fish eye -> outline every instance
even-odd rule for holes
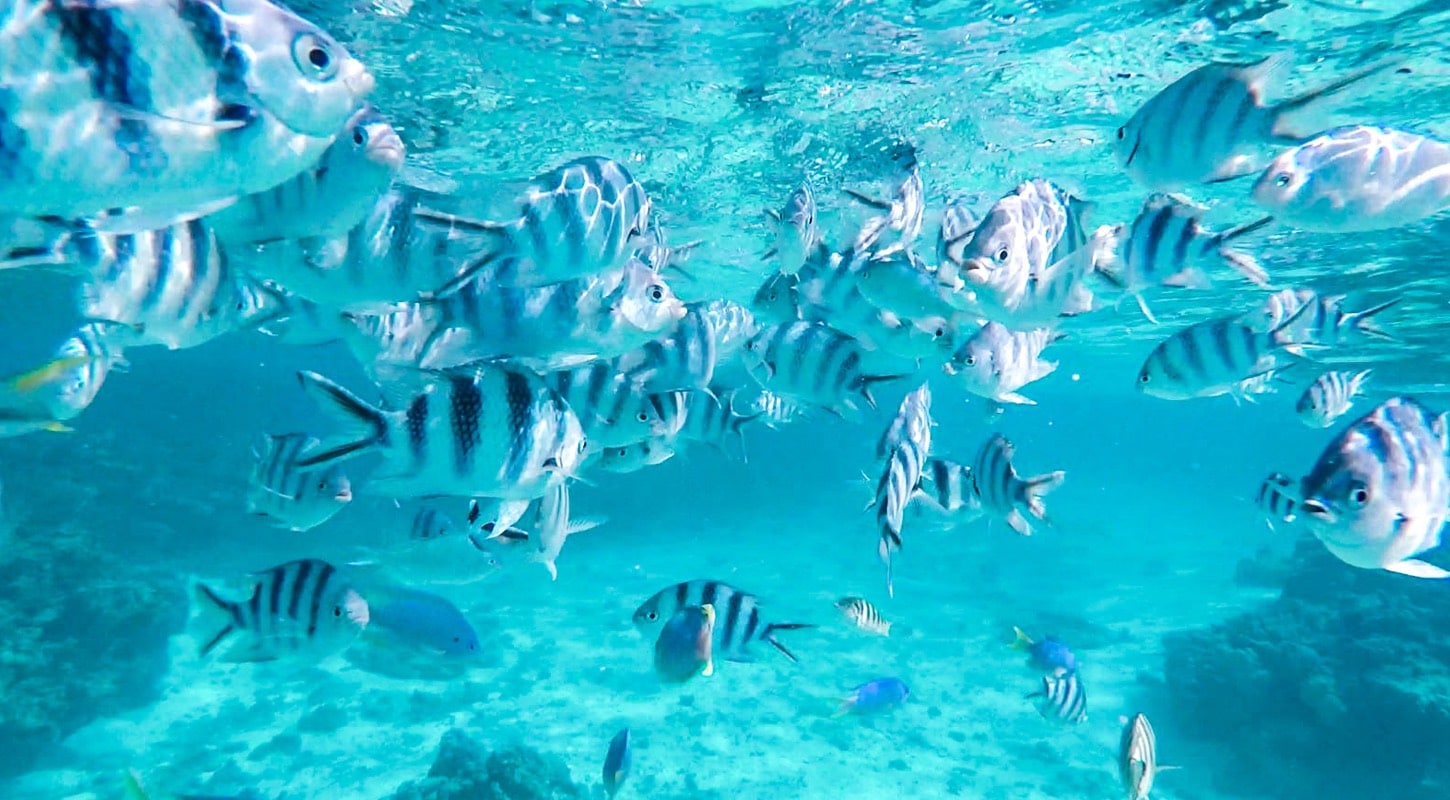
[[[620,447],[615,452],[618,457],[622,458],[626,456],[628,452],[627,448]]]
[[[1124,140],[1126,135],[1126,127],[1125,126],[1117,128],[1117,139],[1120,141]]]
[[[645,411],[640,411],[636,416],[637,421],[643,423],[648,421],[648,415]]]
[[[333,612],[334,618],[341,618],[343,614],[343,609],[339,606],[334,606]]]
[[[651,611],[646,614],[647,620],[653,621],[658,619],[658,613]]]
[[[1150,382],[1150,374],[1146,371],[1144,371],[1139,374],[1138,379],[1139,383],[1146,384]]]
[[[306,75],[317,81],[329,81],[337,75],[338,63],[332,56],[330,43],[314,33],[304,32],[295,38],[293,44],[293,56],[295,65]]]
[[[1291,183],[1291,176],[1286,172],[1281,172],[1276,175],[1274,179],[1274,185],[1279,188],[1285,188]]]
[[[933,334],[934,338],[941,338],[946,336],[948,331],[943,327],[937,327]]]
[[[578,453],[583,454],[587,450],[588,444],[587,439],[581,438],[580,442],[578,446]]]
[[[352,138],[355,145],[360,146],[366,145],[368,141],[368,135],[366,129],[361,126],[354,129]]]
[[[1010,254],[1008,248],[1004,247],[997,251],[996,256],[996,260],[1000,263],[1005,263],[1009,258]]]
[[[968,366],[974,366],[976,362],[975,355],[968,355],[965,359],[965,364]]]
[[[650,287],[649,294],[650,299],[655,302],[661,302],[664,296],[664,289],[659,285],[654,285]]]
[[[1356,483],[1349,493],[1349,499],[1351,504],[1357,508],[1363,508],[1370,501],[1370,494],[1366,485]]]

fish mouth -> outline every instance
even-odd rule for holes
[[[1331,524],[1337,520],[1337,514],[1324,503],[1316,499],[1305,499],[1301,504],[1301,510],[1319,521]]]
[[[341,503],[349,503],[353,498],[353,494],[350,488],[342,488],[335,494],[334,499]]]
[[[347,87],[360,102],[372,92],[376,85],[376,79],[368,69],[359,61],[355,58],[350,58],[341,68],[339,77]]]
[[[406,149],[400,137],[394,133],[377,141],[369,154],[370,159],[380,165],[396,170],[402,167],[406,158]]]
[[[990,274],[990,265],[985,259],[970,259],[963,263],[961,278],[964,282],[979,285],[987,284]]]

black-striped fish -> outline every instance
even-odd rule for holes
[[[1328,428],[1351,409],[1355,398],[1363,394],[1363,384],[1372,372],[1368,369],[1355,373],[1344,371],[1332,371],[1321,374],[1303,392],[1296,404],[1296,411],[1304,424],[1312,428]]]
[[[837,600],[835,605],[855,627],[863,631],[883,636],[890,636],[892,623],[884,619],[877,608],[863,597],[849,596]]]
[[[866,261],[856,277],[856,288],[870,303],[905,320],[915,320],[930,317],[952,318],[958,311],[948,298],[963,285],[961,279],[953,270],[940,272],[911,250],[899,250],[876,255]]]
[[[941,458],[929,457],[922,470],[919,492],[914,496],[914,500],[927,504],[949,515],[959,524],[975,520],[983,514],[982,502],[977,495],[971,467]]]
[[[53,418],[62,421],[73,419],[92,404],[111,371],[123,372],[129,369],[129,362],[125,359],[120,342],[130,333],[126,326],[118,326],[105,323],[93,323],[82,326],[57,349],[55,356],[57,360],[77,360],[66,377],[61,377],[53,384],[55,393],[50,405]]]
[[[410,529],[409,538],[416,541],[430,541],[459,534],[460,530],[452,518],[443,512],[433,507],[420,507],[415,514]]]
[[[614,447],[591,453],[585,464],[586,469],[597,469],[618,474],[629,474],[663,463],[677,454],[673,438],[658,437],[620,447]]]
[[[798,660],[775,635],[781,631],[814,628],[814,624],[794,623],[770,623],[762,616],[757,596],[740,590],[724,582],[698,579],[668,587],[655,594],[637,608],[633,615],[633,623],[644,632],[654,631],[683,607],[711,605],[716,609],[716,623],[714,633],[715,652],[730,661],[747,662],[756,660],[749,648],[754,642],[764,642],[774,647],[793,662]]]
[[[924,383],[904,398],[899,410],[878,445],[878,452],[885,457],[883,473],[877,484],[873,503],[878,530],[878,555],[885,567],[888,595],[894,597],[892,554],[901,549],[905,510],[920,485],[923,466],[930,452],[932,420],[930,416],[931,396],[928,384]]]
[[[942,212],[937,248],[937,263],[953,265],[959,274],[963,264],[962,256],[964,248],[974,234],[980,222],[972,210],[968,198],[957,196],[948,200]]]
[[[380,453],[384,462],[368,483],[370,489],[386,497],[457,496],[525,500],[542,496],[550,480],[576,474],[588,446],[577,419],[562,398],[533,374],[493,366],[448,372],[412,398],[401,411],[375,407],[315,372],[298,373],[305,391],[346,424],[366,431],[349,441],[311,453],[299,462],[301,466],[323,465],[375,451]]]
[[[1001,403],[1036,405],[1035,401],[1017,391],[1033,382],[1043,379],[1056,370],[1058,362],[1045,360],[1040,356],[1047,347],[1063,338],[1063,334],[1047,328],[1013,331],[999,323],[990,321],[963,343],[942,370],[947,374],[953,376],[972,394]]]
[[[1158,773],[1176,768],[1158,764],[1156,752],[1156,736],[1145,714],[1137,713],[1131,719],[1121,718],[1123,728],[1120,737],[1118,760],[1119,777],[1127,800],[1148,800]]]
[[[750,309],[756,318],[770,324],[779,324],[801,319],[799,288],[800,280],[799,275],[786,275],[782,273],[775,273],[768,277],[757,290],[752,299]]]
[[[708,320],[714,335],[716,362],[718,366],[732,361],[743,349],[748,340],[756,334],[760,327],[750,309],[741,304],[726,300],[715,300],[691,305],[690,307]]]
[[[1237,391],[1244,381],[1291,365],[1302,353],[1302,346],[1289,340],[1286,330],[1293,319],[1267,332],[1259,332],[1238,315],[1205,320],[1180,330],[1157,345],[1145,360],[1137,376],[1136,389],[1150,396],[1171,400],[1183,400],[1224,395],[1239,396]]]
[[[859,401],[872,409],[876,402],[869,389],[876,383],[896,379],[896,375],[865,375],[861,368],[863,354],[860,344],[853,338],[823,323],[802,321],[763,328],[747,345],[743,357],[752,376],[769,391],[821,407],[841,416],[860,413]]]
[[[203,658],[218,651],[220,660],[230,662],[270,661],[288,657],[319,658],[340,651],[350,644],[369,621],[369,606],[341,572],[327,562],[313,558],[284,563],[253,576],[256,583],[248,600],[229,601],[201,582],[194,585],[194,596],[208,634],[199,651]]]
[[[762,389],[754,393],[751,399],[745,406],[750,414],[758,414],[763,423],[768,427],[775,429],[804,417],[807,413],[800,403],[770,391]],[[732,395],[732,411],[734,408]]]
[[[535,287],[586,277],[619,268],[635,250],[637,238],[649,231],[650,201],[643,187],[622,163],[598,155],[576,159],[532,180],[519,199],[519,216],[508,222],[473,220],[445,213],[427,212],[420,214],[444,225],[489,236],[493,239],[483,254],[475,258],[468,275],[477,275],[496,286]],[[469,277],[439,290],[446,295]]]
[[[1384,69],[1384,63],[1351,74],[1328,85],[1274,105],[1263,105],[1263,94],[1290,66],[1288,54],[1278,54],[1250,64],[1210,63],[1188,73],[1146,101],[1116,133],[1115,154],[1129,176],[1150,190],[1171,191],[1200,183],[1228,180],[1256,172],[1262,165],[1261,151],[1270,144],[1299,143],[1305,137],[1292,129],[1290,115],[1319,100],[1339,92]]]
[[[915,146],[908,142],[895,142],[890,154],[894,167],[893,185],[889,200],[877,198],[851,189],[844,190],[852,198],[884,213],[867,221],[858,234],[853,249],[862,252],[869,250],[882,251],[910,248],[920,233],[923,224],[925,207],[924,187],[920,174]],[[889,231],[895,235],[895,240],[879,248],[883,234]]]
[[[1287,524],[1295,522],[1298,505],[1298,488],[1299,482],[1282,473],[1276,471],[1269,474],[1261,484],[1256,499],[1256,505],[1266,513],[1265,523],[1272,532],[1274,529],[1273,521],[1278,520]]]
[[[682,393],[686,408],[683,427],[678,432],[678,439],[706,444],[717,449],[742,463],[747,462],[743,431],[744,425],[759,418],[763,412],[740,414],[735,411],[728,398],[722,400],[707,388]]]
[[[1043,497],[1060,486],[1065,477],[1065,471],[1057,471],[1024,479],[1019,476],[1013,464],[1015,447],[1006,437],[997,434],[987,441],[978,455],[972,471],[973,486],[982,506],[983,511],[1003,520],[1015,531],[1024,536],[1031,535],[1032,529],[1027,520],[1027,516],[1048,523]]]
[[[1281,330],[1282,339],[1293,343],[1334,346],[1362,336],[1392,342],[1394,337],[1380,328],[1373,317],[1399,303],[1402,298],[1395,298],[1359,311],[1350,312],[1343,308],[1346,295],[1321,295],[1309,288],[1283,289],[1268,296],[1259,310],[1249,318],[1256,330]]]
[[[1261,229],[1272,221],[1268,216],[1215,234],[1203,225],[1202,218],[1206,210],[1183,198],[1156,192],[1147,198],[1139,214],[1130,225],[1101,226],[1093,235],[1090,244],[1094,266],[1099,273],[1136,301],[1141,311],[1150,322],[1158,324],[1145,299],[1145,292],[1164,286],[1203,288],[1211,284],[1204,267],[1226,265],[1257,286],[1267,286],[1267,275],[1252,257],[1228,247],[1233,241]]]
[[[378,197],[386,191],[405,161],[406,150],[397,132],[374,107],[366,103],[353,114],[317,164],[285,182],[264,191],[244,196],[236,203],[207,217],[218,238],[231,245],[270,240],[344,235],[367,217]]]
[[[249,513],[265,517],[275,526],[295,531],[306,531],[327,521],[352,500],[351,484],[340,464],[310,469],[299,465],[298,460],[319,449],[320,441],[302,432],[267,436],[264,446],[253,450],[254,466],[249,482],[247,504]]]
[[[642,347],[624,354],[616,362],[616,368],[632,381],[640,383],[650,392],[663,392],[677,390],[702,389],[708,386],[713,378],[718,357],[717,336],[712,317],[704,312],[702,302],[685,305],[686,314],[663,335],[647,343]]]
[[[658,409],[652,401],[641,380],[619,372],[612,362],[597,361],[582,367],[550,373],[544,376],[545,383],[563,398],[577,417],[592,447],[603,448],[621,446],[665,433],[665,426]]]
[[[1086,720],[1087,700],[1087,693],[1078,673],[1074,671],[1062,675],[1050,674],[1043,676],[1040,690],[1026,696],[1030,699],[1038,699],[1037,709],[1044,718],[1065,724],[1077,724]]]
[[[145,220],[129,230],[158,227],[195,216],[244,195],[269,189],[312,167],[374,86],[374,78],[345,48],[313,24],[266,0],[134,0],[113,3],[11,0],[0,11],[0,86],[4,86],[4,115],[0,122],[0,164],[6,164],[0,211],[72,219],[137,208]]]
[[[779,263],[779,272],[784,275],[792,275],[799,271],[810,253],[821,244],[821,236],[817,224],[817,206],[813,190],[808,179],[803,181],[788,198],[784,207],[779,211],[767,208],[765,212],[774,234],[774,244],[763,255],[764,259],[777,258]]]

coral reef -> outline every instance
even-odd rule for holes
[[[521,745],[512,745],[490,752],[455,727],[443,735],[433,764],[426,778],[400,786],[393,800],[568,800],[585,797],[587,793],[572,782],[567,766],[557,758],[544,755]]]
[[[173,581],[143,578],[134,567],[98,549],[88,534],[72,528],[45,529],[20,525],[0,555],[0,697],[0,740],[8,744],[0,753],[0,776],[29,770],[39,753],[95,718],[146,705],[156,698],[158,681],[167,668],[167,637],[185,624],[186,600]]]
[[[1299,543],[1280,597],[1263,607],[1210,628],[1165,636],[1165,671],[1170,695],[1186,731],[1226,745],[1232,757],[1217,779],[1222,789],[1243,795],[1275,797],[1394,797],[1398,800],[1444,800],[1450,789],[1450,651],[1450,588],[1437,582],[1348,567],[1330,556],[1317,541]]]

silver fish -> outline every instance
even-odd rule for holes
[[[1269,474],[1261,484],[1256,499],[1256,504],[1266,515],[1265,523],[1272,532],[1274,528],[1273,521],[1278,520],[1287,524],[1295,521],[1299,502],[1297,496],[1299,482],[1277,471]]]
[[[752,375],[763,387],[773,392],[816,405],[838,414],[845,412],[859,413],[858,400],[872,409],[876,405],[869,389],[876,383],[893,379],[898,376],[866,375],[861,372],[862,351],[859,344],[849,336],[821,323],[802,321],[763,328],[747,345],[743,356]]]
[[[618,447],[665,433],[665,425],[642,382],[620,373],[608,362],[595,362],[584,367],[556,372],[544,376],[545,383],[562,397],[579,420],[592,448]]]
[[[714,300],[687,306],[694,313],[698,313],[707,320],[714,335],[716,361],[717,365],[731,362],[743,349],[747,341],[757,333],[760,327],[750,309],[743,305],[726,300]]]
[[[1253,201],[1271,212],[1279,222],[1310,231],[1361,232],[1401,227],[1450,209],[1450,143],[1406,131],[1363,125],[1332,129],[1276,157],[1252,187]]]
[[[860,630],[882,636],[889,636],[891,631],[892,623],[884,619],[878,609],[863,597],[847,596],[836,601],[835,607],[842,612],[851,623]]]
[[[956,523],[960,524],[972,521],[980,517],[983,512],[982,503],[977,494],[971,467],[940,458],[930,457],[923,466],[919,491],[912,497],[916,505],[927,504],[951,516]]]
[[[758,597],[721,581],[698,579],[667,587],[653,595],[635,610],[632,620],[637,628],[647,633],[657,630],[681,608],[704,605],[714,605],[717,620],[713,634],[715,652],[730,661],[748,662],[756,660],[749,647],[756,642],[768,643],[793,662],[799,661],[776,636],[778,632],[816,627],[812,624],[792,623],[769,623],[762,615]]]
[[[958,311],[947,298],[963,286],[962,280],[955,275],[948,276],[939,272],[911,251],[900,250],[875,256],[866,261],[856,278],[856,289],[872,304],[903,319],[920,319],[926,317],[953,318]]]
[[[788,424],[804,416],[806,412],[802,405],[790,399],[764,389],[755,392],[745,407],[748,414],[758,414],[765,425],[774,429],[781,425]],[[734,408],[732,396],[732,412]]]
[[[344,235],[368,216],[377,198],[386,191],[405,161],[406,150],[399,136],[383,115],[366,103],[349,118],[334,142],[316,165],[275,187],[239,198],[238,202],[208,216],[208,221],[220,240],[234,244],[271,240]]]
[[[1098,272],[1135,300],[1150,322],[1157,323],[1144,297],[1145,292],[1163,286],[1207,287],[1209,283],[1204,266],[1225,264],[1259,287],[1267,285],[1267,275],[1252,257],[1229,248],[1230,242],[1261,229],[1273,220],[1267,217],[1218,233],[1211,232],[1201,223],[1204,210],[1182,198],[1156,192],[1149,196],[1131,225],[1102,226],[1092,236],[1093,261]]]
[[[1292,382],[1284,375],[1285,369],[1269,371],[1239,382],[1229,393],[1237,399],[1255,404],[1258,397],[1266,394],[1277,393],[1277,384],[1288,384]]]
[[[73,419],[92,404],[112,371],[123,372],[130,368],[118,341],[126,336],[127,327],[93,322],[81,327],[57,349],[56,360],[77,360],[65,377],[60,377],[53,383],[55,394],[48,404],[54,419],[62,421]]]
[[[274,526],[295,531],[306,531],[319,525],[336,515],[353,497],[349,480],[339,464],[316,469],[303,468],[298,463],[299,459],[319,448],[320,442],[307,434],[292,433],[267,436],[264,446],[253,451],[254,464],[247,495],[248,513],[266,517]]]
[[[943,210],[938,238],[937,253],[937,263],[954,265],[959,275],[963,263],[962,252],[981,222],[973,212],[966,198],[958,196],[949,200]]]
[[[187,0],[134,0],[122,3],[70,3],[53,0],[11,0],[0,13],[0,87],[4,87],[4,122],[0,124],[0,163],[7,164],[0,209],[30,216],[91,217],[119,209],[138,209],[146,219],[129,230],[165,226],[246,195],[272,188],[312,166],[374,86],[374,78],[344,47],[314,25],[265,0]]]
[[[1258,311],[1249,319],[1256,330],[1281,330],[1281,337],[1290,343],[1334,346],[1361,336],[1384,340],[1394,340],[1391,336],[1379,327],[1373,317],[1398,304],[1402,298],[1396,298],[1353,313],[1344,309],[1345,295],[1321,295],[1310,288],[1280,290],[1270,295]]]
[[[1018,390],[1030,383],[1047,377],[1058,367],[1058,362],[1042,360],[1041,355],[1045,348],[1062,338],[1062,334],[1046,329],[1014,332],[997,322],[989,322],[962,345],[943,369],[949,375],[955,376],[969,393],[998,402],[1036,405],[1034,401],[1020,394]]]
[[[874,505],[878,531],[878,554],[886,569],[888,595],[894,597],[892,554],[901,549],[905,509],[920,485],[923,466],[930,452],[932,421],[930,415],[931,395],[929,386],[924,383],[905,397],[898,412],[878,445],[878,453],[885,452],[883,473],[876,487]]]
[[[674,456],[676,452],[673,438],[658,437],[620,447],[609,448],[591,453],[586,464],[586,468],[597,468],[607,472],[619,474],[627,474],[637,472],[647,467],[660,464]]]
[[[1298,346],[1287,339],[1286,330],[1294,319],[1266,333],[1256,331],[1238,316],[1218,318],[1195,324],[1181,330],[1158,344],[1146,359],[1138,374],[1136,384],[1138,391],[1161,399],[1178,400],[1233,394],[1242,381],[1288,366],[1301,352]]]
[[[1450,479],[1446,459],[1450,438],[1446,414],[1434,414],[1412,398],[1393,397],[1363,416],[1335,437],[1301,483],[1301,518],[1332,554],[1351,566],[1389,571],[1420,578],[1450,579],[1450,573],[1415,557],[1441,545],[1443,528],[1450,513]]]
[[[776,272],[764,281],[753,297],[750,308],[756,318],[775,324],[801,319],[798,291],[799,277]]]
[[[1027,697],[1038,699],[1037,709],[1044,718],[1064,724],[1077,724],[1086,720],[1087,693],[1077,672],[1070,672],[1064,675],[1049,674],[1042,677],[1042,687]]]
[[[1120,737],[1118,759],[1119,778],[1125,792],[1126,800],[1148,800],[1157,775],[1161,771],[1169,768],[1158,765],[1156,750],[1156,738],[1153,728],[1144,714],[1138,713],[1125,722]]]
[[[595,520],[571,520],[567,483],[563,479],[552,484],[539,502],[539,520],[532,540],[538,546],[533,559],[544,565],[553,580],[557,580],[558,573],[556,563],[567,538],[571,535],[594,528],[600,523]]]
[[[666,334],[647,343],[643,347],[621,355],[614,365],[624,376],[653,392],[706,388],[712,380],[718,359],[717,334],[711,315],[703,313],[703,304],[686,304],[686,313]]]
[[[576,159],[533,179],[519,199],[519,217],[508,222],[479,221],[437,212],[420,212],[420,216],[446,225],[489,236],[493,240],[463,276],[439,290],[444,296],[478,275],[497,286],[536,287],[595,275],[619,268],[635,252],[635,239],[648,231],[651,203],[644,189],[622,163],[604,157],[592,156]]]
[[[221,648],[219,660],[230,662],[254,662],[293,658],[318,658],[340,651],[353,641],[369,621],[369,606],[339,570],[323,560],[305,559],[286,563],[254,575],[255,585],[249,600],[237,602],[224,598],[203,583],[194,584],[195,602],[210,634],[204,641],[199,652],[204,658]]]
[[[1060,486],[1065,477],[1065,471],[1057,471],[1025,479],[1019,476],[1013,464],[1015,446],[1003,436],[998,433],[986,442],[977,458],[972,471],[973,486],[984,511],[1003,520],[1015,531],[1024,536],[1031,535],[1032,530],[1026,516],[1046,522],[1047,516],[1042,497]]]
[[[740,414],[735,411],[729,399],[723,400],[707,389],[684,392],[683,397],[686,410],[683,427],[678,432],[678,439],[706,444],[723,452],[742,463],[747,461],[742,427],[762,416],[763,412]]]
[[[890,200],[884,200],[850,189],[844,190],[851,198],[885,213],[868,221],[859,232],[854,245],[855,251],[909,249],[919,235],[923,224],[925,206],[924,189],[914,146],[908,143],[899,143],[892,155],[897,168]],[[896,240],[886,247],[878,248],[881,237],[889,231],[895,234]]]
[[[764,254],[764,258],[778,258],[780,274],[792,275],[798,272],[812,250],[821,245],[821,235],[817,226],[817,207],[815,197],[809,181],[805,180],[792,192],[782,210],[766,209],[765,213],[773,230],[775,240],[773,246]]]
[[[535,376],[518,371],[490,366],[477,369],[450,371],[416,395],[403,411],[372,406],[328,379],[311,372],[298,373],[304,389],[318,401],[320,406],[355,428],[362,427],[367,433],[299,460],[301,466],[323,465],[374,451],[381,453],[384,464],[368,483],[370,489],[386,497],[458,496],[524,500],[541,496],[551,480],[576,474],[588,446],[579,422],[564,400]]]
[[[1302,422],[1312,428],[1328,428],[1351,409],[1354,399],[1363,393],[1363,383],[1371,375],[1371,370],[1364,370],[1357,373],[1334,371],[1323,373],[1304,391],[1296,404],[1296,410]]]
[[[1255,172],[1262,163],[1258,153],[1270,144],[1297,144],[1304,138],[1294,131],[1290,116],[1315,102],[1339,92],[1380,71],[1386,65],[1378,65],[1351,74],[1324,87],[1269,107],[1262,103],[1263,94],[1290,66],[1290,55],[1281,53],[1250,64],[1211,63],[1191,71],[1145,102],[1116,133],[1115,152],[1128,175],[1150,190],[1171,191],[1195,184],[1228,180]]]

